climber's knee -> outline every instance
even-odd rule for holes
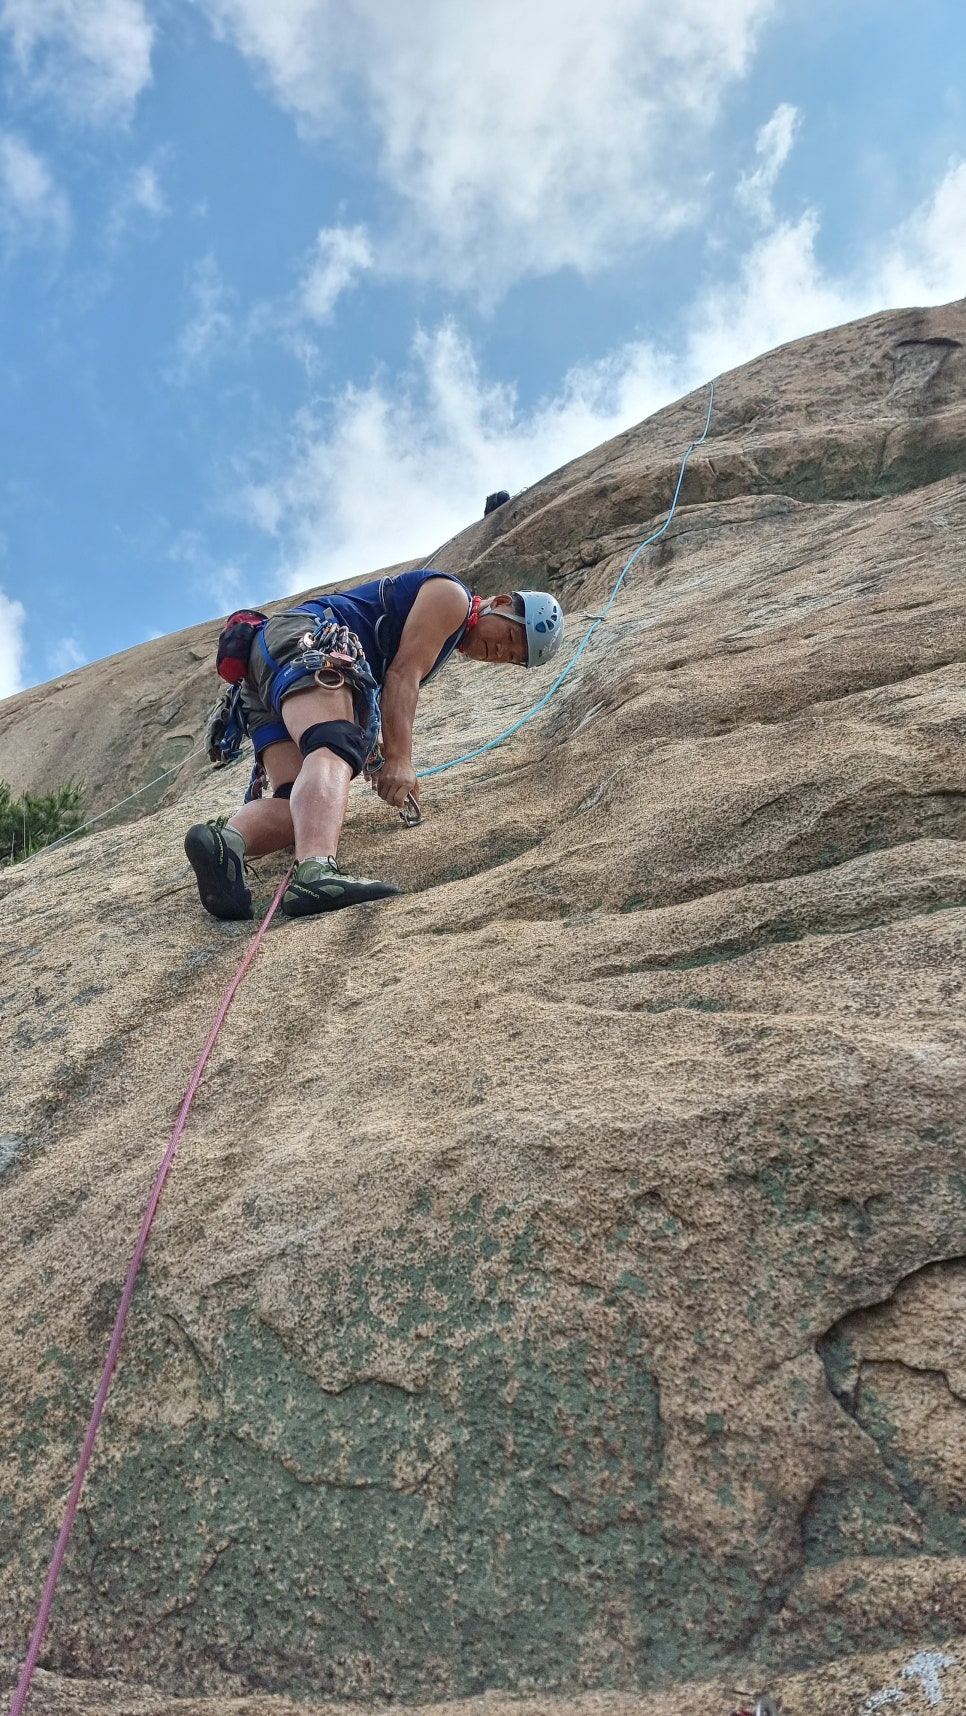
[[[328,749],[348,763],[354,777],[363,771],[368,751],[365,733],[357,723],[345,720],[314,723],[304,731],[298,741],[299,748],[304,758],[319,749]]]

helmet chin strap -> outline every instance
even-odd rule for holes
[[[525,626],[526,622],[525,617],[516,613],[512,607],[494,607],[498,598],[491,598],[480,610],[480,617],[486,614],[495,613],[498,617],[508,619]]]
[[[522,625],[526,625],[526,618],[517,614],[511,609],[494,606],[498,598],[492,598],[485,602],[477,595],[473,595],[471,599],[470,610],[466,621],[463,640],[457,647],[460,653],[466,653],[466,647],[469,635],[482,618],[494,612],[498,617],[511,619]]]

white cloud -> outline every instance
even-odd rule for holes
[[[47,96],[77,116],[97,123],[128,118],[141,91],[148,85],[154,32],[143,0],[0,0],[0,27],[9,35],[18,67],[32,93]]]
[[[145,162],[130,170],[120,183],[107,217],[106,232],[108,244],[115,248],[130,231],[152,232],[170,212],[162,185],[159,168],[156,162]]]
[[[64,675],[86,664],[89,659],[80,643],[73,636],[64,636],[48,651],[47,664],[52,675],[57,676]]]
[[[789,340],[890,307],[941,303],[966,294],[966,162],[952,162],[931,197],[886,238],[856,261],[850,273],[835,277],[824,270],[816,252],[821,224],[812,210],[795,223],[779,223],[754,246],[744,259],[736,279],[702,294],[689,316],[688,369],[694,377],[719,373]]]
[[[930,200],[896,231],[882,270],[885,293],[888,301],[895,303],[935,303],[966,296],[966,162],[951,162],[945,176]]]
[[[168,559],[177,565],[188,568],[194,593],[202,598],[205,610],[210,613],[212,604],[216,613],[228,613],[245,602],[254,602],[263,591],[252,587],[254,579],[236,565],[225,561],[213,554],[202,534],[198,530],[187,529],[179,532],[167,549]]]
[[[347,388],[326,423],[303,411],[273,469],[248,485],[238,500],[250,521],[276,538],[280,559],[273,586],[281,594],[432,552],[438,544],[481,514],[485,494],[502,486],[514,492],[724,371],[780,343],[901,302],[940,302],[966,287],[966,164],[953,163],[933,195],[846,278],[826,274],[817,256],[818,220],[814,213],[774,227],[748,252],[734,277],[701,291],[681,319],[685,337],[675,353],[641,342],[627,344],[600,363],[571,370],[556,395],[523,412],[511,387],[485,380],[467,341],[452,323],[415,339],[410,372],[392,383],[381,377],[365,388]]]
[[[168,379],[180,385],[186,385],[203,373],[214,358],[229,349],[236,335],[235,322],[229,309],[230,295],[223,282],[214,257],[208,254],[189,271],[188,284],[191,312],[177,342],[174,360],[167,372]]]
[[[341,6],[334,0],[277,0],[270,8],[258,0],[199,0],[218,32],[233,38],[242,52],[266,71],[282,103],[304,115],[319,119],[337,102],[335,67],[345,75],[358,57],[359,0],[344,0]]]
[[[23,635],[26,613],[21,603],[8,597],[0,590],[0,698],[12,696],[23,688],[22,672],[25,649]]]
[[[675,368],[669,359],[643,345],[630,346],[602,364],[575,369],[567,377],[560,395],[527,414],[520,412],[513,389],[483,380],[469,343],[451,323],[433,334],[416,336],[410,373],[391,397],[380,382],[347,390],[338,405],[335,420],[325,429],[307,412],[296,421],[283,470],[246,488],[241,501],[249,520],[276,537],[286,558],[275,579],[280,592],[329,581],[419,554],[428,556],[440,542],[481,512],[485,495],[498,487],[519,488],[656,408],[675,392]]]
[[[857,286],[855,296],[845,283],[826,277],[817,261],[815,247],[820,221],[811,210],[795,223],[782,223],[771,231],[744,256],[736,279],[708,288],[697,300],[688,318],[687,362],[692,371],[709,377],[736,366],[784,342],[883,306],[869,301]]]
[[[228,564],[211,573],[205,583],[206,590],[215,600],[220,610],[226,613],[238,604],[244,581],[242,573],[236,566]]]
[[[372,267],[374,258],[367,232],[364,226],[323,228],[319,231],[309,264],[300,284],[299,299],[302,310],[313,321],[323,322],[330,319],[337,299],[355,280],[360,273]]]
[[[0,133],[0,234],[12,248],[46,244],[60,249],[68,242],[71,226],[70,205],[65,194],[56,184],[45,162],[20,138],[10,133]]]
[[[156,218],[162,218],[168,211],[167,205],[161,186],[157,167],[144,163],[133,171],[129,183],[129,199],[132,206]]]
[[[800,117],[798,109],[786,103],[780,105],[770,119],[759,131],[756,140],[756,153],[760,159],[760,164],[753,173],[741,177],[736,192],[736,201],[761,221],[768,221],[773,215],[771,194],[781,169],[790,154]]]
[[[623,0],[555,0],[490,0],[487,6],[456,7],[451,0],[416,0],[403,8],[377,0],[198,0],[217,26],[266,73],[280,101],[308,125],[342,131],[353,124],[377,135],[381,176],[406,206],[395,240],[395,267],[432,273],[491,297],[512,279],[569,266],[590,275],[638,243],[661,237],[693,218],[703,192],[692,176],[698,147],[715,122],[724,93],[747,70],[759,31],[780,0]]]

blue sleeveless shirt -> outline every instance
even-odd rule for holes
[[[365,583],[347,591],[318,596],[301,604],[291,612],[308,613],[318,618],[336,617],[359,637],[369,666],[380,687],[398,650],[405,624],[423,584],[434,578],[445,578],[459,585],[467,596],[467,618],[471,594],[462,581],[451,574],[425,569],[411,571]],[[459,646],[466,632],[466,619],[445,642],[434,664],[420,683],[424,684],[434,676]]]

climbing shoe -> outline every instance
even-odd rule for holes
[[[382,881],[350,875],[340,869],[335,859],[330,857],[313,857],[297,862],[291,880],[282,898],[281,910],[289,916],[300,916],[335,910],[356,904],[397,895],[401,890]]]
[[[185,853],[196,875],[202,905],[211,914],[221,919],[247,919],[253,916],[251,895],[244,878],[245,841],[240,833],[216,822],[196,824],[187,833],[184,843]]]

